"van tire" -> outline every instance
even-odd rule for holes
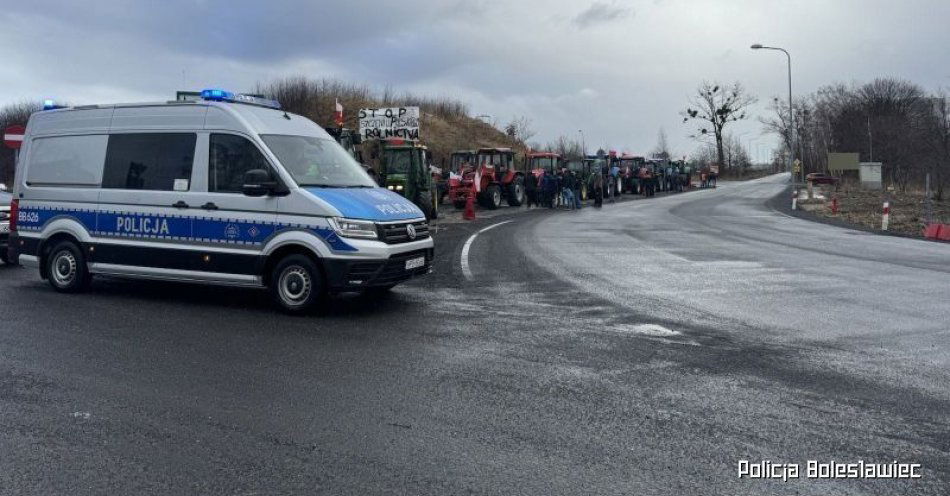
[[[82,250],[73,241],[61,241],[52,248],[46,258],[45,273],[46,279],[56,292],[67,293],[78,293],[87,289],[91,278]]]
[[[276,264],[271,275],[269,289],[276,304],[284,311],[290,314],[301,315],[311,312],[321,300],[325,293],[325,286],[323,277],[316,263],[308,256],[297,254],[293,254],[285,257]]]

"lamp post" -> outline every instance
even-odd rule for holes
[[[584,133],[582,129],[579,129],[578,132],[580,134],[582,142],[582,159],[586,159],[586,138]]]
[[[788,64],[788,80],[789,102],[789,136],[790,140],[789,147],[788,168],[792,175],[792,180],[794,181],[793,165],[796,136],[794,121],[792,91],[791,61],[790,55],[788,51],[779,47],[775,47],[765,46],[761,44],[753,44],[750,48],[754,50],[758,50],[763,49],[781,51],[786,55]]]

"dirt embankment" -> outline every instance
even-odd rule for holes
[[[420,96],[407,93],[396,94],[391,90],[375,91],[367,85],[329,79],[309,79],[305,77],[291,77],[257,85],[256,92],[278,100],[284,109],[304,116],[323,126],[334,126],[335,103],[339,102],[344,108],[344,126],[351,129],[358,129],[358,113],[360,109],[405,106],[420,107],[420,140],[429,148],[435,164],[441,166],[455,150],[485,147],[512,147],[519,154],[524,151],[524,145],[493,126],[473,117],[467,103],[449,96]]]
[[[921,192],[888,192],[863,190],[855,187],[842,186],[838,191],[831,187],[815,188],[825,199],[824,203],[819,202],[811,207],[803,205],[813,213],[824,217],[837,219],[846,223],[869,229],[880,230],[882,226],[883,203],[888,200],[890,207],[889,231],[915,237],[923,237],[923,229],[927,220],[927,206],[925,194]],[[932,200],[932,221],[939,223],[950,223],[950,200],[944,198],[942,201]],[[832,198],[838,199],[838,211],[836,215],[832,210]]]

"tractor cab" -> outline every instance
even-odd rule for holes
[[[458,150],[451,153],[449,171],[454,174],[459,175],[463,175],[466,168],[471,168],[475,161],[476,150]]]
[[[419,206],[426,215],[427,219],[433,219],[437,214],[433,198],[431,173],[428,165],[427,148],[416,140],[392,138],[388,139],[375,140],[369,144],[371,167],[378,176],[380,185],[403,196]]]
[[[456,208],[464,208],[469,194],[474,194],[480,205],[489,209],[497,209],[501,204],[502,200],[506,200],[510,206],[520,206],[525,200],[523,175],[515,170],[514,151],[510,148],[483,148],[476,150],[471,166],[463,167],[460,177],[454,177],[450,183],[449,197]]]
[[[529,152],[526,156],[526,168],[528,172],[539,178],[545,174],[555,174],[557,169],[560,165],[561,156],[556,153],[546,152]]]
[[[620,169],[621,186],[621,191],[625,192],[638,193],[639,189],[638,173],[640,168],[645,162],[644,157],[632,155],[632,154],[625,153],[616,158],[616,162]]]

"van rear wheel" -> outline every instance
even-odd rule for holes
[[[76,293],[84,291],[88,286],[91,278],[81,249],[73,241],[62,241],[54,246],[47,257],[45,267],[45,275],[49,283],[56,291],[64,293]]]
[[[270,284],[270,291],[276,303],[286,312],[292,314],[304,314],[312,310],[324,294],[324,282],[321,274],[316,264],[309,257],[302,255],[289,255],[280,261],[275,267],[271,275]]]

